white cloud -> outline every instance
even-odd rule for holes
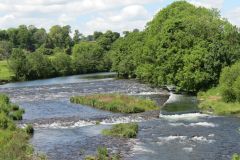
[[[120,11],[116,12],[110,12],[102,14],[103,15],[95,18],[94,18],[86,23],[86,28],[88,28],[90,30],[94,30],[105,31],[109,29],[113,29],[113,30],[121,32],[127,30],[131,30],[135,28],[143,29],[146,23],[150,18],[151,17],[146,9],[141,5],[129,5],[131,6],[127,6]]]
[[[64,25],[68,24],[74,27],[72,29],[78,29],[84,33],[91,33],[95,30],[105,31],[109,29],[121,32],[125,30],[131,30],[135,28],[143,29],[145,25],[153,16],[153,11],[149,12],[145,7],[146,4],[157,3],[159,4],[164,1],[169,1],[167,0],[0,0],[0,28],[16,27],[21,24],[25,24],[28,25],[32,24],[38,27],[43,27],[47,29],[53,25],[57,24]],[[202,6],[210,8],[216,8],[220,9],[224,7],[223,6],[224,0],[186,0],[197,6]],[[227,17],[231,22],[240,26],[240,7],[228,13],[223,17]]]
[[[202,6],[208,8],[214,8],[221,9],[223,5],[224,1],[225,0],[189,0],[189,2],[197,6]]]
[[[143,6],[139,5],[130,5],[132,6],[128,6],[123,9],[120,13],[121,14],[111,16],[110,19],[111,21],[116,22],[120,22],[124,20],[138,19],[145,19],[147,17],[148,13],[148,12]]]
[[[69,24],[76,27],[76,26],[81,24],[81,16],[84,18],[89,14],[98,16],[104,14],[109,14],[109,17],[102,17],[104,20],[104,22],[100,20],[101,17],[97,18],[95,23],[99,24],[100,28],[104,26],[111,28],[109,29],[119,28],[118,26],[114,27],[111,26],[111,23],[122,22],[126,22],[126,19],[135,21],[141,21],[147,17],[147,10],[142,5],[147,4],[154,2],[159,2],[164,0],[98,0],[0,0],[0,15],[3,17],[0,17],[0,28],[16,27],[21,24],[25,24],[28,25],[32,24],[38,27],[46,27],[47,29],[52,25],[57,24],[64,25]],[[132,22],[127,22],[129,23],[123,24],[124,28],[131,28],[126,26]],[[84,26],[79,26],[83,28],[85,27],[87,32],[91,31],[89,30],[84,23]],[[88,24],[91,24],[95,22],[90,21]]]
[[[235,25],[240,26],[240,7],[236,7],[236,8],[230,11],[225,15],[231,23]]]

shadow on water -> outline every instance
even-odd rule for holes
[[[195,113],[198,112],[198,102],[196,96],[193,96],[181,94],[177,94],[171,93],[169,99],[166,101],[161,110],[161,114],[171,114],[169,115],[176,114]]]
[[[115,72],[104,72],[102,73],[97,73],[85,74],[69,76],[52,78],[46,79],[35,80],[29,81],[18,82],[3,84],[5,85],[0,85],[0,88],[12,88],[27,87],[42,86],[46,86],[60,84],[62,85],[67,84],[73,84],[92,81],[97,81],[102,79],[104,80],[108,79],[112,79],[117,76]]]

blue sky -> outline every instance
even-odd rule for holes
[[[32,25],[39,27],[43,27],[48,30],[52,25],[72,25],[72,30],[77,29],[82,33],[86,34],[90,34],[94,31],[102,31],[111,30],[119,32],[136,28],[143,29],[146,23],[151,20],[154,15],[161,9],[175,1],[176,0],[0,0],[0,28],[5,29],[11,27],[16,27],[21,24]],[[186,0],[189,2],[197,6],[203,6],[209,8],[217,8],[221,11],[221,15],[226,18],[232,23],[240,27],[240,0]]]

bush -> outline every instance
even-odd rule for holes
[[[12,123],[6,115],[2,113],[0,113],[0,129],[7,129],[9,127],[10,123]]]
[[[223,101],[227,103],[231,102],[235,102],[236,100],[236,96],[233,88],[232,88],[225,86],[221,86],[221,93]]]
[[[22,109],[21,109],[14,111],[10,112],[9,116],[14,120],[22,120],[22,116],[25,111]]]
[[[240,160],[240,155],[236,154],[234,154],[232,158],[232,160]]]
[[[0,104],[4,103],[8,104],[10,102],[9,97],[3,94],[0,94]]]
[[[136,123],[130,123],[126,124],[118,124],[112,125],[114,126],[110,129],[106,129],[102,131],[102,134],[108,136],[120,137],[125,138],[135,138],[137,136],[138,130],[138,124]]]
[[[71,69],[72,64],[70,56],[63,52],[59,52],[57,53],[56,53],[52,59],[52,63],[53,67],[57,73],[57,74],[61,76],[70,75],[72,72],[72,67]]]
[[[236,101],[239,102],[240,102],[240,74],[239,76],[233,84],[233,90],[235,94]]]
[[[30,135],[33,135],[34,133],[34,129],[32,125],[27,125],[25,128],[26,133]]]
[[[86,155],[85,160],[120,160],[120,155],[116,154],[111,155],[111,153],[110,155],[106,147],[98,147],[97,151],[97,155],[95,156],[87,156]]]
[[[221,74],[220,81],[219,86],[220,84],[222,98],[224,102],[236,102],[236,101],[240,102],[240,62],[239,62],[229,67],[224,68]]]
[[[18,120],[22,118],[22,114],[24,113],[24,109],[19,109],[19,107],[11,103],[8,97],[4,95],[0,95],[0,159],[3,160],[31,160],[33,159],[38,160],[42,160],[46,159],[45,157],[40,155],[40,156],[34,154],[34,151],[32,147],[28,144],[29,136],[28,134],[32,134],[33,133],[33,129],[30,125],[26,127],[25,131],[22,129],[16,127],[16,125],[13,120]]]

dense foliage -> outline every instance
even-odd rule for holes
[[[18,28],[0,31],[0,59],[8,59],[9,67],[14,74],[15,80],[26,80],[46,78],[58,76],[62,76],[74,74],[108,71],[110,71],[111,63],[107,53],[110,49],[113,42],[117,40],[120,36],[120,34],[116,32],[108,31],[106,33],[96,32],[91,36],[85,37],[76,30],[73,39],[70,35],[71,31],[70,26],[63,26],[63,27],[56,25],[51,28],[49,34],[43,29],[38,29],[32,26],[27,27],[25,26],[20,26]],[[21,40],[17,39],[21,34]],[[4,71],[0,73],[7,74]],[[15,39],[12,37],[16,36]]]
[[[45,159],[44,157],[38,156],[34,154],[32,147],[28,144],[29,134],[33,134],[33,129],[30,125],[24,130],[19,128],[18,129],[13,120],[18,120],[22,119],[22,115],[24,111],[14,104],[12,104],[7,96],[1,94],[0,97],[0,159],[3,160],[30,160],[34,159],[38,160]]]
[[[240,62],[238,62],[233,65],[229,67],[225,67],[222,71],[220,78],[220,81],[218,86],[209,90],[205,92],[200,92],[198,93],[198,97],[201,101],[199,108],[204,111],[211,112],[218,115],[232,115],[239,116],[240,114]]]
[[[93,95],[79,96],[71,97],[70,100],[73,103],[79,104],[86,105],[100,109],[109,111],[113,112],[124,113],[138,113],[153,110],[158,110],[159,108],[154,101],[153,101],[149,99],[144,99],[131,96],[124,95],[118,94],[97,94]]]
[[[221,93],[222,97],[225,102],[240,102],[240,62],[239,62],[229,67],[224,68],[220,78],[220,82],[219,85],[221,89]]]
[[[126,36],[116,41],[111,52],[113,63],[113,70],[125,77],[136,77],[142,80],[158,86],[169,85],[175,85],[181,89],[189,91],[198,91],[203,89],[207,89],[217,84],[219,79],[220,74],[223,67],[230,65],[239,59],[240,52],[239,47],[239,33],[237,28],[221,18],[218,11],[195,6],[183,1],[179,1],[173,3],[166,8],[161,10],[147,26],[143,32],[134,32],[126,34]]]

